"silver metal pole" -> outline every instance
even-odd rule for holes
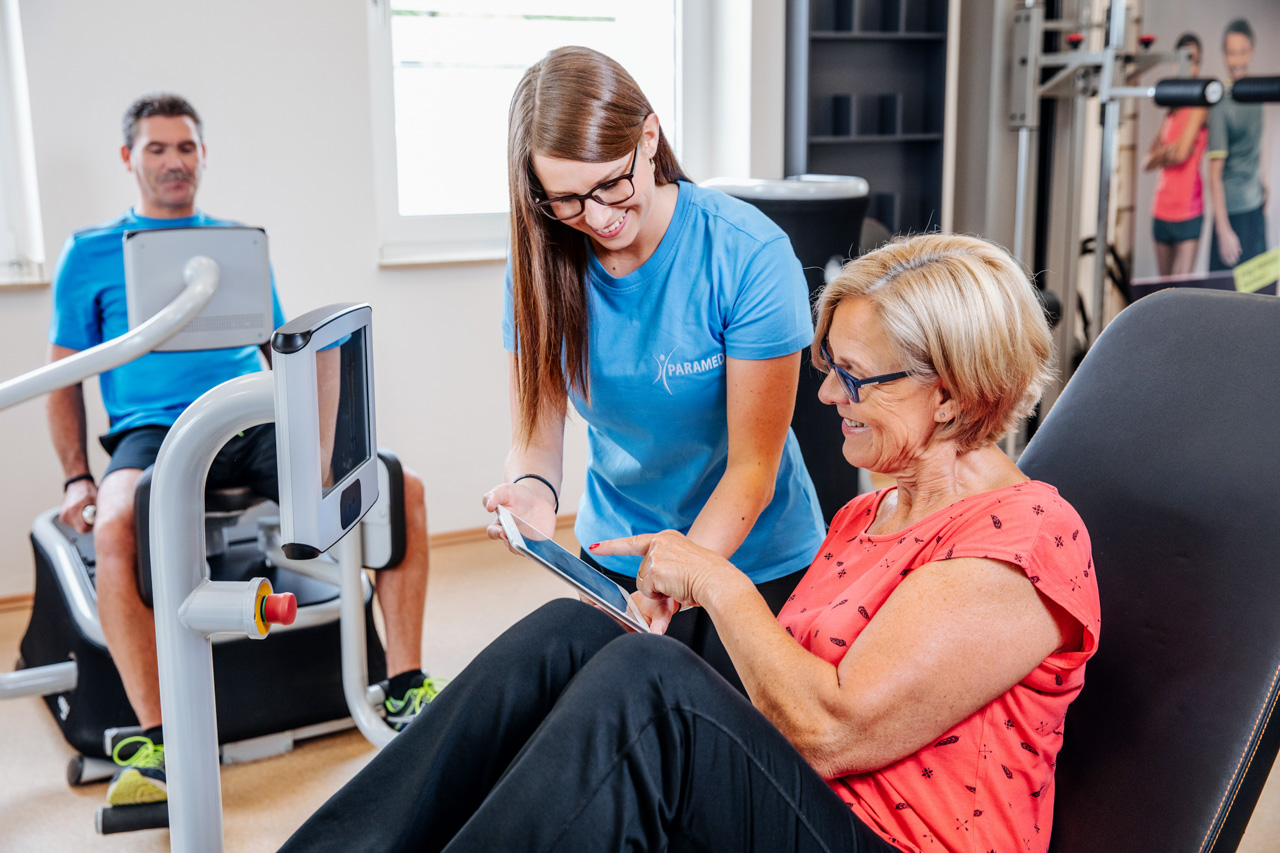
[[[798,175],[807,172],[809,117],[808,113],[809,93],[808,79],[810,36],[810,16],[808,0],[792,0],[787,4],[786,25],[786,97],[784,101],[784,176]]]
[[[1101,74],[1100,94],[1104,120],[1100,162],[1098,209],[1094,259],[1094,296],[1088,332],[1089,343],[1096,341],[1104,326],[1106,297],[1107,293],[1106,260],[1110,216],[1109,205],[1111,174],[1114,164],[1116,140],[1120,113],[1120,104],[1113,95],[1112,84],[1115,80],[1117,52],[1123,50],[1124,30],[1127,16],[1124,0],[1112,0],[1109,39]]]
[[[1027,186],[1030,178],[1029,169],[1031,129],[1025,126],[1018,129],[1018,143],[1013,254],[1029,270],[1031,266],[1025,252],[1027,205]]]
[[[225,442],[240,431],[274,419],[274,387],[271,373],[260,372],[232,379],[201,396],[177,420],[160,449],[153,475],[151,507],[151,538],[154,612],[165,742],[171,848],[178,853],[220,853],[223,849],[222,812],[211,643],[208,637],[184,627],[178,612],[186,599],[207,577],[204,529],[204,488],[211,462]]]
[[[218,286],[220,274],[218,264],[205,256],[197,256],[189,260],[184,270],[185,288],[173,301],[158,313],[128,333],[0,384],[0,410],[80,382],[89,377],[117,367],[148,353],[174,336],[199,314],[212,298]]]
[[[77,663],[73,660],[20,670],[10,673],[0,673],[0,699],[9,699],[32,695],[41,696],[66,692],[74,689],[77,682]]]
[[[1084,149],[1089,112],[1087,107],[1088,97],[1078,94],[1071,103],[1070,151],[1075,152],[1068,160],[1065,200],[1066,246],[1063,254],[1062,281],[1062,311],[1059,323],[1062,333],[1059,337],[1060,374],[1063,385],[1069,380],[1072,372],[1071,362],[1076,341],[1076,329],[1080,272],[1081,216],[1082,201],[1078,189],[1083,183],[1083,170],[1082,153]]]
[[[361,732],[371,743],[380,748],[391,742],[396,734],[375,711],[368,699],[367,651],[364,608],[362,527],[357,525],[329,550],[337,558],[341,571],[340,616],[340,635],[342,666],[342,683],[348,709]]]
[[[1018,144],[1015,200],[1013,254],[1025,269],[1034,271],[1027,249],[1026,224],[1028,213],[1028,205],[1032,132],[1029,127],[1019,127],[1018,132]],[[1007,433],[1002,442],[1004,453],[1016,462],[1020,453],[1020,445],[1024,443],[1025,421],[1021,421]]]

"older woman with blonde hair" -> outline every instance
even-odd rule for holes
[[[851,263],[821,294],[812,361],[830,371],[819,396],[838,412],[848,462],[893,476],[897,485],[853,500],[840,511],[810,568],[776,619],[747,577],[725,558],[672,531],[598,543],[596,553],[642,555],[637,596],[704,609],[719,631],[749,696],[749,703],[682,646],[662,637],[623,633],[605,614],[577,602],[557,601],[527,618],[485,650],[414,723],[303,828],[288,849],[335,850],[356,837],[370,849],[519,850],[951,850],[1047,850],[1052,823],[1053,773],[1067,707],[1082,687],[1085,663],[1098,646],[1099,606],[1087,532],[1074,510],[1048,484],[1027,480],[994,443],[1032,407],[1046,382],[1051,348],[1047,325],[1029,282],[1005,251],[974,237],[928,235],[897,241]]]

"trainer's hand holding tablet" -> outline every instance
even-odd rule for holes
[[[556,505],[558,498],[541,479],[523,478],[518,482],[501,484],[484,495],[481,501],[487,511],[496,513],[500,507],[504,507],[513,515],[523,520],[534,529],[555,531],[556,527]],[[497,517],[486,529],[487,537],[494,539],[509,540]],[[515,551],[509,544],[510,550]]]
[[[576,588],[582,596],[605,611],[625,627],[636,632],[650,632],[650,626],[626,591],[606,576],[562,547],[547,535],[534,528],[503,506],[498,506],[498,519],[510,548],[542,565]]]

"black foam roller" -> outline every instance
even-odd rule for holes
[[[1169,107],[1200,107],[1211,106],[1221,100],[1223,93],[1222,83],[1213,78],[1169,78],[1158,82],[1155,87],[1153,99],[1157,105]]]
[[[168,827],[170,822],[166,802],[148,804],[102,807],[97,810],[97,831],[102,835]]]
[[[1231,90],[1233,100],[1244,103],[1275,102],[1280,102],[1280,75],[1269,77],[1248,77],[1235,81]]]
[[[69,760],[67,767],[66,774],[67,781],[69,786],[75,787],[80,785],[84,769],[84,756],[77,754]]]

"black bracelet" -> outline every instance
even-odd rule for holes
[[[545,478],[536,474],[526,474],[516,478],[511,482],[517,483],[521,480],[528,478],[536,479],[544,484],[551,490],[554,501],[554,512],[558,513],[559,504],[558,495],[554,486]]]
[[[87,472],[71,477],[64,482],[64,494],[70,485],[76,482],[84,480],[88,480],[92,482],[94,479],[92,474]]]

